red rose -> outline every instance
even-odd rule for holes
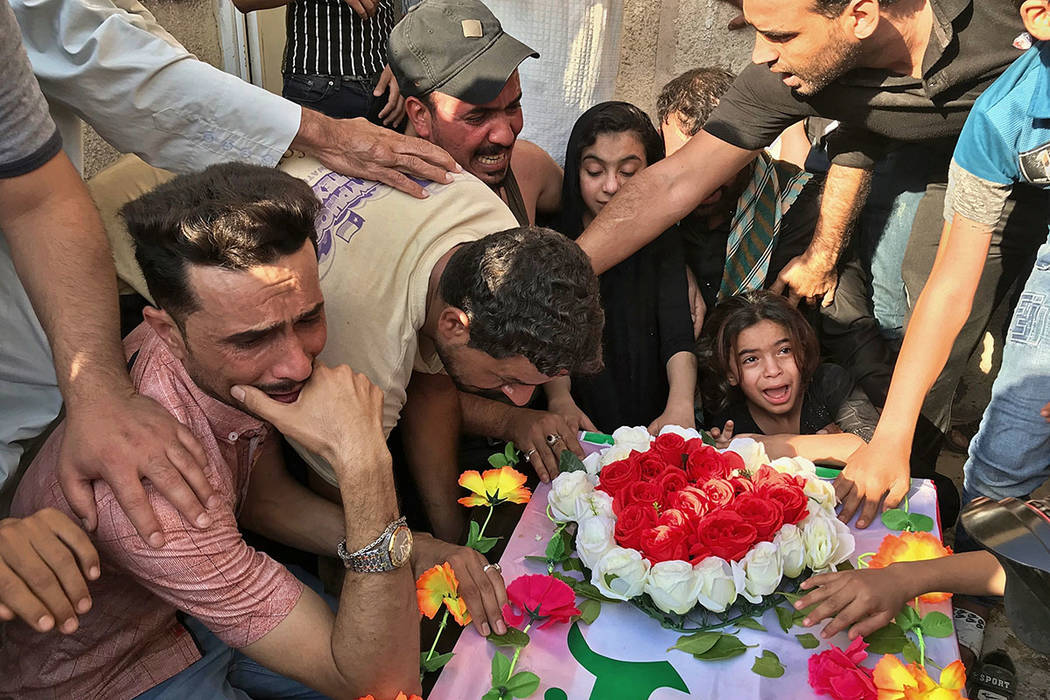
[[[755,527],[743,519],[739,513],[731,510],[720,510],[708,514],[698,521],[696,528],[699,546],[711,554],[729,561],[738,561],[744,557],[757,540],[757,532]]]
[[[685,454],[685,448],[686,440],[680,435],[671,432],[658,436],[651,446],[650,451],[657,451],[662,455],[666,463],[678,466],[683,466],[683,454]]]
[[[614,500],[621,500],[621,508],[637,503],[640,503],[651,506],[660,502],[663,496],[663,492],[660,487],[659,483],[651,481],[636,481],[625,488],[618,493]]]
[[[640,476],[639,464],[631,457],[608,464],[602,468],[599,475],[599,488],[615,498],[622,489],[638,480]]]
[[[696,517],[677,509],[670,509],[664,510],[659,514],[658,525],[666,525],[673,528],[689,530],[692,529],[692,521]]]
[[[790,475],[776,470],[768,465],[764,465],[751,477],[757,487],[765,487],[774,484],[784,484],[796,486],[803,490],[805,486],[805,478],[797,475]]]
[[[640,540],[642,532],[657,524],[657,513],[655,508],[647,504],[635,504],[624,507],[617,517],[614,533],[614,538],[619,545],[626,548],[640,549]]]
[[[658,525],[642,532],[639,550],[652,564],[675,559],[685,559],[688,555],[688,548],[686,542],[686,531],[681,528],[676,528],[666,525]]]
[[[728,476],[724,461],[718,451],[709,446],[703,446],[689,455],[686,465],[686,470],[690,479],[699,485],[713,478],[724,478]]]
[[[734,476],[729,481],[733,488],[735,493],[737,494],[752,493],[755,489],[755,484],[748,478],[744,476]]]
[[[656,480],[668,465],[662,454],[653,450],[651,450],[640,455],[638,462],[640,469],[641,478],[644,480]]]
[[[765,497],[756,493],[738,495],[730,507],[748,522],[756,528],[758,541],[771,541],[784,523],[783,509],[779,502]]]
[[[779,483],[766,486],[758,490],[761,495],[768,499],[779,503],[783,511],[783,519],[785,523],[796,524],[806,517],[808,513],[808,498],[802,489],[793,484]]]
[[[735,493],[733,486],[730,482],[720,478],[709,480],[701,485],[699,489],[706,499],[708,503],[709,511],[726,506],[733,500]]]
[[[667,466],[659,476],[656,483],[658,483],[665,497],[689,486],[687,475],[681,468],[673,466]]]
[[[730,473],[735,470],[745,471],[746,466],[741,456],[734,452],[728,450],[720,454],[722,458],[727,473]]]
[[[701,517],[707,513],[709,509],[709,503],[707,498],[701,490],[694,486],[687,486],[666,497],[666,506],[671,509],[677,509],[695,518]]]

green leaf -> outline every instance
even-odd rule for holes
[[[905,605],[905,607],[899,612],[894,621],[899,625],[904,632],[906,632],[920,626],[922,619],[916,610],[909,605]]]
[[[534,673],[526,671],[520,671],[509,678],[505,685],[507,692],[511,697],[520,698],[526,698],[536,691],[539,685],[540,681],[539,677]]]
[[[953,631],[953,624],[951,619],[943,613],[934,611],[929,613],[922,618],[920,624],[923,634],[930,637],[939,638],[949,637]]]
[[[740,628],[745,628],[764,632],[768,631],[766,627],[752,617],[742,617],[733,621],[733,624]]]
[[[864,637],[869,646],[868,652],[874,654],[897,654],[901,652],[908,641],[906,634],[898,624],[892,623]]]
[[[465,546],[470,548],[474,548],[480,536],[480,524],[476,521],[472,520],[470,523],[468,537]]]
[[[486,639],[499,647],[523,648],[529,644],[530,640],[529,636],[525,632],[513,627],[508,627],[507,631],[504,635],[490,634]]]
[[[848,559],[836,565],[836,571],[841,571],[854,570],[855,566]]]
[[[500,689],[496,688],[492,688],[482,696],[481,700],[500,700],[502,696]]]
[[[749,647],[732,635],[722,634],[711,648],[702,654],[694,654],[694,657],[706,661],[714,661],[732,658],[740,655],[746,652]]]
[[[818,604],[814,604],[793,612],[793,625],[801,625],[806,616],[816,608]]]
[[[584,623],[591,624],[599,615],[601,611],[601,603],[595,600],[587,599],[580,603],[579,607],[580,613],[580,618]]]
[[[567,557],[568,553],[566,551],[565,540],[561,533],[558,533],[549,541],[545,549],[545,554],[548,562],[558,562]]]
[[[802,598],[804,594],[777,591],[774,595],[780,595],[787,601],[792,604],[796,602]]]
[[[604,595],[592,584],[586,581],[579,581],[565,576],[562,580],[568,583],[572,586],[575,592],[582,597],[601,602],[622,602],[616,599],[610,598]],[[555,577],[560,577],[556,573]]]
[[[564,448],[559,457],[559,472],[562,473],[580,471],[585,471],[585,467],[582,461],[570,450]]]
[[[719,632],[715,631],[713,632],[699,632],[689,635],[680,637],[673,646],[667,649],[668,652],[673,649],[677,649],[687,653],[696,655],[705,653],[714,647],[723,635]]]
[[[909,522],[909,514],[898,508],[885,511],[881,517],[882,522],[888,529],[897,531],[904,530],[907,526]]]
[[[794,624],[794,619],[795,611],[792,609],[788,609],[777,606],[774,609],[781,627],[786,634]]]
[[[505,445],[504,456],[508,464],[512,465],[516,465],[518,461],[517,451],[513,442],[514,441],[510,441]]]
[[[820,641],[811,633],[806,633],[795,635],[801,646],[806,649],[812,649],[817,647],[820,645]]]
[[[580,559],[576,557],[570,557],[560,562],[562,569],[566,571],[576,571],[583,572],[584,568]]]
[[[768,650],[764,650],[761,657],[756,657],[751,669],[755,673],[761,676],[769,678],[778,678],[784,675],[785,669],[776,654]]]
[[[492,537],[486,536],[478,539],[474,544],[472,548],[481,553],[484,554],[490,551],[501,538],[499,537]]]
[[[716,446],[716,442],[709,432],[706,430],[699,430],[700,434],[702,443],[709,446]]]
[[[920,658],[920,652],[918,646],[913,642],[909,640],[905,645],[901,653],[905,660],[910,663],[916,663],[923,664],[924,660]]]
[[[509,466],[508,461],[505,455],[501,453],[496,453],[488,456],[488,462],[493,468],[498,469],[507,466]]]
[[[451,652],[444,654],[432,656],[428,661],[426,658],[426,651],[421,654],[421,667],[427,672],[432,672],[441,668],[449,662],[455,654]]]
[[[505,685],[510,673],[511,667],[511,662],[509,658],[503,654],[497,651],[494,656],[492,662],[492,676],[493,686],[497,687]]]
[[[549,575],[567,584],[575,590],[578,584],[585,583],[578,579],[571,577],[559,572],[553,572]],[[546,557],[537,559],[546,562]]]
[[[610,573],[606,573],[603,579],[605,584],[607,588],[612,589],[612,583],[620,577],[616,574]]]
[[[544,556],[531,555],[527,555],[523,558],[528,561],[532,561],[544,564],[548,562],[547,558]]]
[[[919,513],[911,513],[908,521],[909,529],[915,532],[931,532],[934,527],[934,520],[929,516]]]

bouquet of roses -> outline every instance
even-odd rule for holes
[[[804,570],[826,571],[850,557],[855,542],[847,526],[835,517],[836,500],[833,486],[817,477],[813,463],[801,458],[769,460],[761,443],[746,439],[735,440],[724,452],[704,443],[697,431],[668,426],[654,440],[644,428],[619,428],[613,435],[614,445],[582,461],[585,469],[562,473],[553,480],[549,497],[550,514],[556,521],[577,523],[575,546],[581,562],[591,571],[591,582],[605,597],[628,601],[647,594],[661,612],[684,615],[698,605],[713,612],[724,612],[741,597],[755,605],[776,591],[783,578],[798,578]]]

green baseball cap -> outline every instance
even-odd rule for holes
[[[520,63],[528,57],[539,58],[538,52],[504,32],[499,21],[485,5],[477,0],[424,0],[409,11],[393,29],[388,41],[388,62],[403,95],[419,97],[438,90],[471,104],[484,104],[496,98]]]

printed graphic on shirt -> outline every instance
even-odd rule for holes
[[[1007,339],[1009,343],[1032,346],[1038,345],[1043,335],[1047,313],[1046,298],[1044,294],[1025,291],[1020,297],[1012,320]]]
[[[348,243],[363,226],[366,219],[354,209],[373,196],[381,185],[376,182],[347,177],[328,171],[310,186],[321,201],[321,207],[316,220],[319,277],[323,280],[334,258],[334,236]]]
[[[1050,185],[1050,141],[1042,145],[1030,150],[1019,154],[1019,163],[1022,176],[1030,183],[1043,186]]]

